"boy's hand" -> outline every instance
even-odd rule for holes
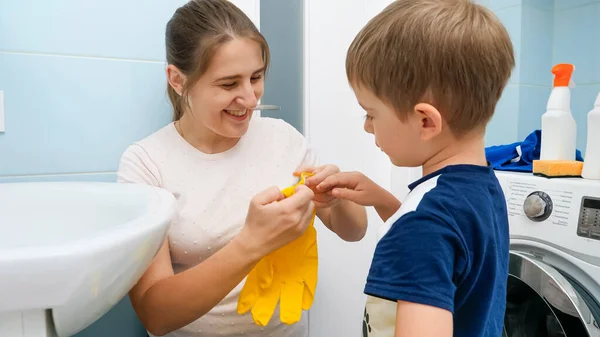
[[[360,172],[339,172],[334,174],[329,175],[316,186],[315,193],[327,193],[337,199],[345,199],[364,206],[374,206],[381,218],[385,221],[395,213],[401,205],[400,201],[389,192],[377,184]]]
[[[332,207],[338,204],[340,200],[336,197],[330,194],[328,190],[318,190],[316,187],[323,181],[332,175],[340,173],[340,169],[334,165],[324,165],[316,168],[300,167],[294,173],[295,176],[299,176],[303,172],[309,172],[314,174],[313,176],[306,178],[305,185],[312,189],[315,194],[313,201],[316,208],[327,208]]]
[[[377,204],[377,198],[381,191],[382,188],[363,174],[358,172],[339,172],[329,175],[316,186],[317,192],[326,191],[334,197],[348,200],[364,206],[373,206]]]
[[[303,172],[308,172],[314,175],[307,177],[304,184],[314,192],[313,202],[317,210],[316,214],[326,227],[333,231],[341,238],[346,241],[357,241],[363,238],[366,232],[367,224],[367,216],[364,206],[360,205],[349,200],[342,200],[331,193],[331,189],[335,187],[333,184],[330,188],[324,188],[323,182],[333,176],[340,174],[340,169],[334,165],[326,165],[315,168],[305,167],[298,168],[294,174],[298,176]]]

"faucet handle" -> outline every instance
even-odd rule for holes
[[[282,109],[278,106],[276,105],[271,105],[259,104],[261,105],[257,105],[254,109],[255,111],[258,110],[278,110]]]

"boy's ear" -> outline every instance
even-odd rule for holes
[[[420,137],[420,139],[425,141],[430,140],[434,138],[442,132],[442,117],[440,113],[433,105],[425,103],[419,103],[414,106],[414,115],[415,121],[418,125],[418,130]]]

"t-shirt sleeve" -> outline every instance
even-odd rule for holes
[[[434,215],[422,212],[415,211],[406,214],[397,220],[377,245],[368,278],[365,293],[369,295],[395,301],[399,300],[438,307],[453,312],[454,308],[454,297],[456,289],[455,280],[455,274],[459,273],[466,255],[463,243],[456,231],[444,221]]]
[[[289,140],[289,148],[293,149],[294,152],[299,153],[301,159],[299,167],[315,167],[319,165],[319,159],[317,154],[313,147],[309,143],[305,136],[301,133],[295,128],[293,126],[282,120],[278,120],[278,122],[282,123],[284,126],[283,130],[288,134]]]
[[[117,175],[117,182],[124,183],[132,183],[145,184],[153,186],[160,187],[161,183],[160,175],[158,169],[146,151],[139,145],[133,144],[124,152],[121,158]]]
[[[315,167],[319,165],[319,160],[317,155],[313,148],[307,146],[305,154],[301,164],[302,167]]]

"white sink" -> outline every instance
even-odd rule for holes
[[[176,200],[172,194],[162,189],[135,184],[62,182],[52,183],[10,183],[0,184],[0,336],[57,336],[61,337],[72,336],[97,320],[123,298],[147,268],[166,237],[171,219],[176,209]]]

